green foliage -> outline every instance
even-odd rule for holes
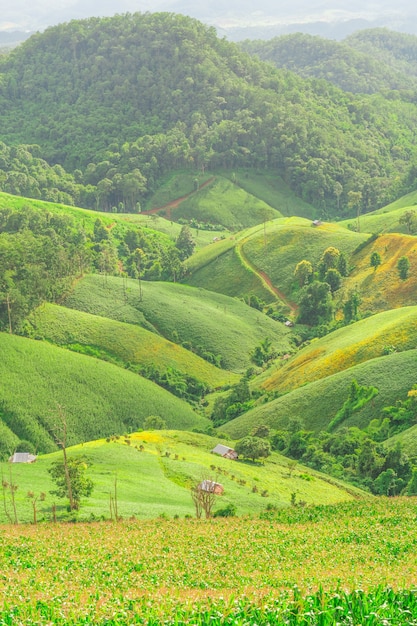
[[[262,438],[253,436],[248,436],[243,439],[237,442],[235,446],[235,449],[239,456],[250,459],[255,460],[262,458],[267,458],[271,453],[271,448],[269,442]]]
[[[402,256],[398,261],[397,266],[397,270],[398,268],[399,275],[402,280],[406,280],[408,277],[410,265],[410,262],[407,256]]]
[[[288,330],[265,315],[232,298],[197,288],[184,285],[145,281],[142,285],[143,297],[139,302],[137,282],[108,276],[106,284],[99,276],[90,275],[76,284],[73,293],[64,301],[67,306],[99,315],[140,324],[152,328],[171,341],[178,343],[209,361],[232,371],[244,371],[250,364],[250,354],[258,343],[267,336],[271,337],[278,351],[286,351],[290,347]],[[192,374],[199,378],[198,371]]]
[[[213,514],[213,517],[217,518],[218,517],[234,517],[236,514],[236,507],[234,504],[230,503],[224,507],[220,509],[215,510]]]
[[[167,425],[164,419],[159,416],[151,415],[144,420],[143,426],[144,430],[162,430],[166,429]]]
[[[195,242],[192,236],[190,228],[185,224],[181,229],[180,233],[176,241],[176,246],[180,253],[180,260],[183,261],[192,255],[195,247]]]
[[[81,205],[106,210],[136,211],[148,201],[161,181],[176,169],[227,169],[238,185],[241,169],[278,171],[305,203],[313,203],[319,210],[348,212],[348,193],[360,193],[364,210],[388,203],[412,177],[415,150],[413,132],[416,115],[405,92],[394,98],[381,93],[373,96],[347,94],[323,81],[304,80],[292,72],[274,70],[272,66],[242,53],[235,45],[217,37],[213,29],[185,16],[160,13],[139,13],[61,24],[31,37],[1,61],[2,79],[0,94],[2,108],[1,137],[12,146],[21,143],[39,145],[39,154],[54,165],[67,195],[79,193]],[[362,68],[368,86],[373,70],[381,76],[381,65],[369,62],[369,54]],[[29,186],[43,188],[44,174],[36,171],[36,181]],[[21,170],[17,169],[16,190],[29,184],[20,181]],[[73,179],[67,177],[63,167],[73,173]],[[347,73],[339,64],[337,75]],[[326,158],[331,150],[334,159]]]
[[[30,440],[38,453],[55,450],[55,444],[50,434],[50,419],[56,403],[65,406],[68,417],[68,443],[72,444],[100,437],[110,436],[116,432],[131,432],[141,427],[147,415],[161,415],[170,428],[206,428],[209,423],[206,419],[194,413],[187,403],[146,379],[112,364],[99,361],[91,357],[73,353],[46,343],[0,333],[1,354],[0,367],[0,377],[2,381],[0,400],[2,408],[0,424],[7,426],[7,449],[12,445],[11,455],[18,440]],[[9,452],[5,449],[3,457]]]
[[[303,288],[300,294],[299,305],[299,314],[297,319],[298,323],[304,324],[315,325],[328,322],[332,316],[333,309],[330,292],[330,288],[329,284],[317,281],[313,281],[312,283]]]
[[[342,281],[342,277],[339,271],[335,268],[329,268],[326,272],[324,278],[324,282],[328,283],[330,287],[330,290],[332,294],[340,288]]]
[[[276,354],[272,348],[272,343],[271,338],[267,337],[256,347],[251,356],[251,361],[256,365],[260,367],[269,361],[275,358]]]
[[[62,461],[55,461],[48,470],[51,476],[53,481],[56,485],[56,489],[52,490],[51,494],[55,495],[60,498],[66,498],[70,500],[68,480],[71,486],[71,492],[74,509],[78,510],[80,506],[80,502],[83,497],[88,498],[92,493],[94,485],[93,481],[86,475],[87,465],[81,458],[69,458],[66,464]]]
[[[370,265],[376,270],[379,265],[381,265],[382,260],[380,255],[377,251],[373,251],[370,257]]]
[[[368,387],[361,385],[354,379],[351,383],[347,400],[344,403],[341,409],[336,414],[334,418],[329,422],[328,429],[330,432],[339,426],[344,421],[348,418],[355,412],[361,409],[376,396],[380,392],[377,388],[372,386]]]
[[[294,275],[298,282],[300,287],[304,286],[310,282],[313,276],[313,269],[312,265],[309,261],[303,260],[296,264],[296,266],[294,271]]]
[[[356,33],[339,42],[303,33],[284,35],[265,41],[246,41],[241,44],[243,49],[258,56],[263,60],[273,62],[278,68],[287,68],[305,78],[312,77],[325,80],[348,92],[359,93],[373,93],[393,89],[409,89],[411,85],[417,84],[415,69],[411,61],[415,47],[415,42],[412,36],[383,29],[374,28]]]

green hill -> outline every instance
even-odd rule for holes
[[[68,444],[87,441],[97,437],[130,432],[139,428],[148,415],[160,415],[169,427],[182,429],[205,428],[209,421],[193,412],[189,405],[148,380],[114,365],[41,342],[0,333],[1,356],[0,367],[0,422],[2,431],[1,450],[3,457],[11,454],[19,440],[29,440],[39,452],[52,451],[55,447],[51,434],[57,418],[58,406],[63,407],[68,420]]]
[[[240,44],[243,49],[265,61],[272,62],[276,67],[288,69],[305,78],[325,79],[343,90],[355,93],[374,93],[389,89],[410,89],[411,85],[417,84],[415,71],[412,60],[417,41],[415,36],[391,32],[385,29],[368,29],[355,34],[339,42],[303,33],[297,33],[275,37],[266,41],[245,41]]]
[[[404,216],[407,211],[414,211],[417,204],[417,191],[412,191],[383,207],[360,216],[360,227],[363,232],[376,233],[388,233],[393,232],[408,233],[407,224],[400,221]],[[356,229],[357,225],[357,220],[350,219],[339,222],[339,225],[343,225],[351,228]],[[411,232],[414,234],[417,225],[413,222]]]
[[[293,418],[299,418],[307,430],[312,430],[317,433],[326,429],[347,398],[352,380],[356,380],[361,385],[377,387],[379,392],[371,401],[340,425],[345,426],[358,426],[364,429],[372,419],[381,418],[381,409],[386,406],[393,406],[398,399],[405,400],[408,392],[415,384],[417,373],[417,350],[403,352],[372,359],[343,371],[304,385],[270,402],[259,406],[228,423],[223,425],[221,429],[233,438],[240,438],[246,435],[256,426],[264,423],[275,429],[287,428],[289,421]],[[398,438],[408,438],[407,430]],[[410,428],[410,445],[412,434]]]
[[[237,382],[238,377],[214,366],[195,354],[164,338],[137,325],[128,324],[51,304],[45,304],[37,309],[30,317],[29,324],[33,327],[30,334],[75,351],[83,351],[126,368],[133,369],[138,366],[145,368],[156,368],[163,373],[172,368],[185,377],[193,377],[212,389]]]
[[[185,280],[190,284],[242,297],[252,292],[269,302],[282,300],[284,295],[291,300],[296,300],[298,288],[294,278],[294,271],[298,262],[304,259],[310,261],[315,268],[327,247],[334,246],[349,257],[360,244],[368,239],[369,234],[352,232],[334,223],[323,223],[318,227],[313,226],[311,220],[295,217],[271,220],[265,224],[237,234],[234,238],[205,248],[194,255],[186,262],[191,274]],[[278,291],[274,294],[274,290],[267,289],[262,281],[261,275],[267,277]]]
[[[265,219],[271,219],[282,216],[279,212],[263,201],[246,191],[236,184],[222,177],[217,177],[197,193],[191,195],[170,211],[170,216],[176,220],[184,219],[188,221],[195,221],[203,223],[219,224],[230,230],[235,231],[261,223]]]
[[[218,37],[214,29],[190,18],[172,13],[138,13],[73,21],[46,29],[0,59],[2,79],[0,90],[1,117],[0,133],[4,142],[14,147],[20,144],[16,157],[24,166],[32,151],[53,165],[52,170],[63,179],[63,191],[74,199],[79,197],[83,206],[136,212],[149,201],[169,172],[190,168],[197,171],[266,170],[280,176],[303,201],[334,216],[342,205],[349,215],[356,212],[348,205],[349,190],[363,191],[364,211],[392,200],[399,183],[402,189],[415,157],[414,128],[417,117],[415,107],[398,91],[398,97],[348,94],[326,82],[304,79],[287,70],[279,70],[243,52],[238,46]],[[15,192],[36,195],[44,186],[22,168],[18,169],[19,176],[6,172]],[[368,61],[369,82],[382,70]],[[340,198],[335,192],[336,183],[342,187]],[[66,178],[63,166],[73,176]]]
[[[272,370],[267,370],[259,377],[258,382],[267,390],[289,391],[313,381],[321,379],[340,371],[347,370],[358,364],[394,351],[401,352],[415,348],[417,340],[417,307],[403,307],[403,308],[387,311],[359,321],[339,329],[319,339],[314,340],[281,366]]]
[[[109,506],[109,493],[114,493],[114,482],[117,475],[118,512],[122,517],[155,518],[162,514],[173,516],[196,515],[189,489],[204,478],[211,477],[224,486],[224,495],[217,497],[216,508],[221,508],[230,503],[235,505],[239,515],[261,513],[269,502],[280,508],[289,507],[292,492],[296,492],[298,498],[308,503],[331,504],[368,496],[360,490],[336,480],[328,480],[326,476],[301,466],[289,478],[286,458],[275,453],[263,464],[227,460],[210,453],[219,440],[199,434],[170,431],[135,432],[127,438],[107,442],[103,440],[93,441],[68,449],[68,457],[82,457],[88,465],[88,475],[96,485],[91,498],[82,503],[80,518],[88,519],[91,515],[110,517]],[[36,463],[28,466],[18,465],[13,466],[13,481],[19,485],[17,495],[17,507],[20,514],[20,521],[30,521],[33,517],[31,504],[26,495],[28,491],[48,493],[45,502],[39,502],[39,519],[51,517],[51,504],[57,500],[49,495],[52,484],[47,469],[54,460],[62,458],[61,452],[39,457]],[[6,521],[2,506],[0,513],[0,524]],[[4,463],[0,468],[9,470]]]
[[[72,294],[64,302],[65,306],[130,323],[143,324],[143,315],[147,323],[164,337],[216,362],[220,360],[222,367],[239,373],[250,366],[250,354],[259,343],[268,336],[271,340],[275,349],[280,352],[289,350],[291,332],[280,323],[276,322],[260,312],[233,298],[181,284],[143,281],[143,299],[139,301],[137,281],[126,281],[126,287],[122,279],[109,276],[105,282],[101,276],[89,275],[76,284]]]

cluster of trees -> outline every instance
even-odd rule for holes
[[[299,323],[315,326],[328,323],[332,319],[333,311],[332,295],[340,288],[343,277],[348,276],[348,263],[345,255],[334,247],[328,247],[323,253],[316,271],[310,261],[302,260],[295,266],[294,275],[300,288],[299,301],[299,314],[297,319]]]
[[[15,332],[20,330],[23,321],[30,311],[44,301],[56,301],[66,292],[74,278],[88,271],[96,271],[105,274],[124,274],[134,278],[178,280],[185,272],[182,260],[193,251],[193,243],[188,227],[184,226],[176,243],[160,233],[131,225],[123,228],[119,225],[109,228],[98,218],[89,230],[69,216],[61,213],[26,207],[22,210],[10,208],[0,209],[0,328]]]
[[[345,419],[377,393],[377,389],[361,387],[353,380],[348,398],[327,430],[317,434],[304,428],[301,420],[295,418],[290,421],[286,430],[275,431],[270,437],[271,446],[285,455],[308,466],[336,477],[346,479],[377,494],[390,496],[400,494],[417,495],[417,487],[415,462],[404,453],[399,442],[394,446],[387,447],[383,444],[388,438],[415,424],[417,417],[417,390],[411,389],[406,400],[398,401],[396,405],[384,408],[380,418],[372,420],[367,428],[344,427],[334,430]]]
[[[0,60],[2,79],[0,87],[0,134],[9,144],[28,143],[40,145],[44,160],[65,167],[73,176],[64,192],[78,195],[81,205],[106,210],[138,211],[166,172],[180,167],[207,168],[270,168],[282,174],[295,192],[324,211],[339,215],[352,213],[348,193],[359,194],[362,212],[381,206],[415,184],[417,153],[414,138],[417,110],[413,101],[387,95],[359,96],[344,92],[327,82],[306,80],[287,70],[278,70],[242,52],[237,45],[218,38],[214,29],[184,16],[158,13],[125,15],[76,21],[50,28],[32,37]]]

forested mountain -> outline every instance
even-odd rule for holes
[[[405,54],[401,55],[406,49],[412,54],[413,49],[417,44],[417,37],[390,32],[382,29],[361,31],[341,42],[329,40],[321,37],[298,33],[273,38],[268,41],[246,41],[241,43],[241,48],[263,60],[271,62],[279,68],[285,68],[295,72],[305,78],[313,78],[325,79],[343,90],[355,93],[374,93],[388,89],[405,90],[415,89],[417,85],[415,63],[412,58],[407,59]],[[390,38],[397,45],[388,47]]]
[[[87,207],[133,211],[155,191],[163,175],[177,168],[268,168],[280,174],[298,195],[330,215],[340,213],[338,206],[346,207],[347,214],[356,212],[358,203],[364,212],[382,205],[412,187],[415,177],[417,110],[413,102],[376,96],[370,97],[350,95],[322,81],[304,80],[291,72],[278,70],[247,55],[235,45],[218,38],[214,29],[184,16],[163,13],[123,15],[102,19],[96,18],[59,25],[33,36],[1,61],[0,133],[6,144],[39,144],[39,156],[73,173],[75,201]]]
[[[354,93],[374,93],[386,90],[403,90],[409,92],[417,88],[417,36],[403,34],[380,28],[359,31],[340,42],[300,33],[273,38],[268,41],[246,41],[241,43],[241,48],[252,54],[256,54],[260,59],[271,62],[279,68],[286,68],[306,78],[314,77],[327,80],[344,90]]]

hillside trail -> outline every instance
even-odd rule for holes
[[[243,250],[243,246],[246,241],[248,241],[249,237],[245,237],[236,244],[236,249],[243,262],[260,280],[266,289],[285,304],[290,310],[292,316],[296,316],[298,309],[297,305],[293,302],[289,300],[283,292],[274,286],[269,276],[263,271],[259,269],[248,259]]]
[[[168,213],[166,215],[167,219],[171,219],[171,210],[178,207],[183,201],[199,191],[215,180],[214,176],[209,179],[200,185],[198,189],[193,191],[162,206],[145,211],[140,214],[145,215],[149,215],[157,213],[162,210],[164,210]]]

